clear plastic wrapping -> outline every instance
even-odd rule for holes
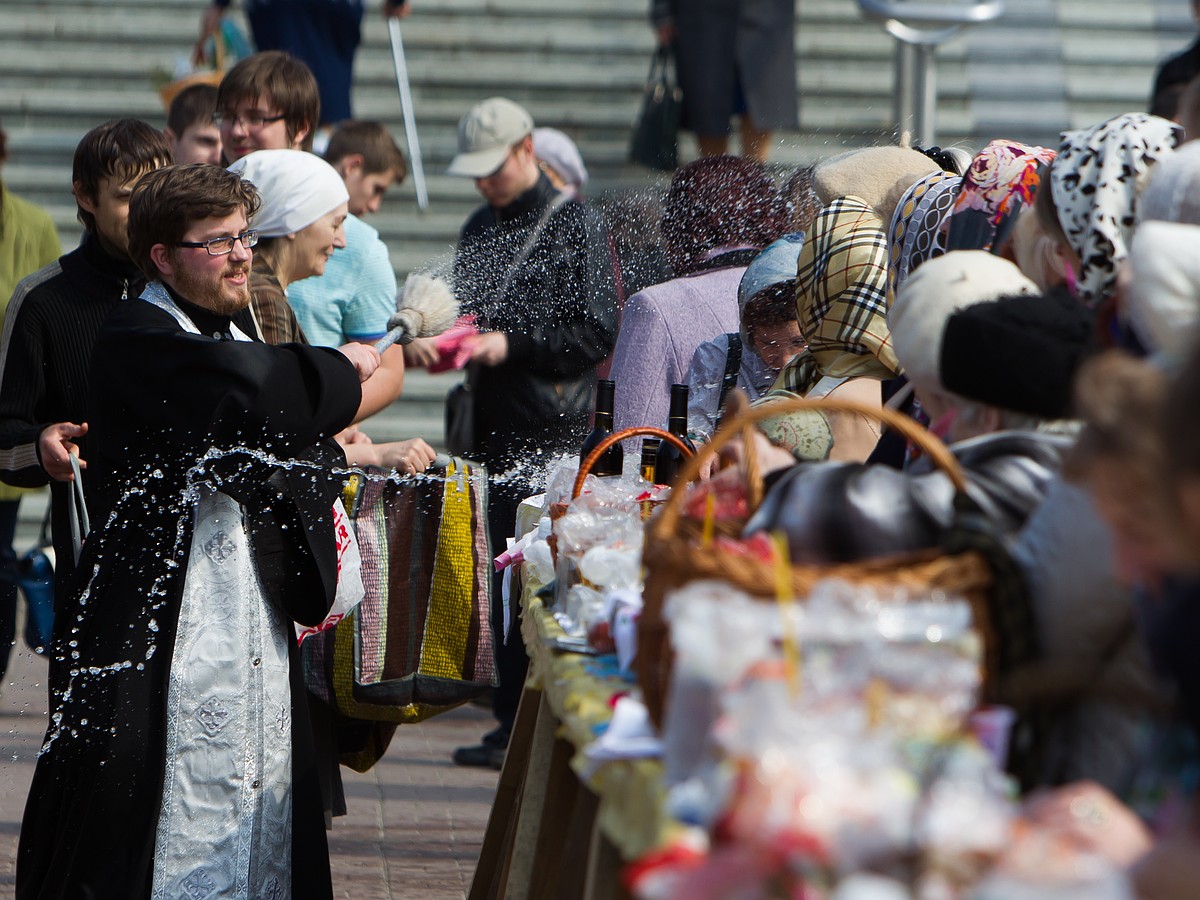
[[[709,836],[709,848],[674,864],[667,855],[635,885],[634,895],[652,900],[732,900],[785,897],[807,900],[1041,900],[1049,897],[1130,900],[1126,879],[1114,866],[1020,811],[1012,782],[999,768],[996,750],[973,737],[980,729],[998,739],[1009,718],[994,708],[987,722],[977,722],[982,650],[963,597],[873,589],[835,581],[820,582],[801,603],[755,599],[720,582],[694,582],[665,598],[675,658],[663,736],[670,812]]]
[[[560,622],[571,635],[583,636],[600,622],[608,623],[608,607],[602,599],[607,592],[640,590],[642,579],[641,557],[644,533],[638,496],[645,490],[635,477],[594,479],[589,476],[586,492],[573,500],[552,519],[556,556],[555,607]]]
[[[802,603],[781,604],[756,600],[720,582],[701,581],[668,595],[665,605],[675,657],[664,731],[668,780],[673,783],[690,776],[719,714],[725,716],[723,736],[727,753],[749,753],[772,735],[786,742],[802,740],[812,733],[836,733],[851,738],[880,729],[902,739],[940,740],[961,730],[965,719],[976,704],[980,682],[980,644],[971,626],[970,604],[964,599],[949,597],[916,598],[897,592],[875,592],[839,581],[821,582]]]

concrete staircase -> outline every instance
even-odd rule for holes
[[[666,183],[624,162],[630,124],[636,113],[652,47],[646,0],[414,0],[414,13],[403,26],[431,198],[431,211],[417,214],[411,182],[393,192],[376,218],[400,274],[448,259],[460,224],[478,201],[470,182],[440,175],[452,155],[456,121],[472,102],[501,93],[527,105],[538,123],[561,128],[577,140],[593,176],[590,194]],[[945,45],[939,53],[939,142],[975,149],[993,137],[1011,137],[1053,145],[1063,127],[1081,127],[1120,112],[1146,108],[1155,62],[1191,41],[1195,33],[1187,0],[1007,0],[1008,14],[998,23],[970,31]],[[4,0],[0,7],[0,120],[9,134],[10,160],[3,173],[11,189],[52,210],[67,248],[78,241],[69,177],[72,150],[85,130],[109,118],[130,114],[164,125],[152,74],[170,71],[189,52],[205,0]],[[782,136],[772,158],[782,166],[807,164],[844,148],[890,139],[892,43],[878,25],[862,21],[854,0],[800,0],[797,38],[801,132]],[[354,101],[357,116],[381,119],[403,135],[385,25],[377,12],[378,0],[370,1],[358,60]],[[456,377],[411,373],[402,401],[370,424],[377,440],[422,435],[441,442],[441,399]],[[684,158],[694,154],[694,145],[685,139]]]
[[[653,41],[646,20],[647,0],[614,0],[601,4],[569,0],[417,0],[404,30],[432,202],[428,215],[415,213],[411,182],[395,192],[375,221],[389,242],[397,269],[404,272],[450,252],[460,222],[477,201],[471,183],[440,175],[453,152],[455,122],[473,100],[501,93],[528,105],[537,122],[561,128],[578,140],[593,175],[592,194],[662,181],[624,163],[629,127],[635,115]],[[1153,65],[1163,55],[1186,44],[1194,33],[1186,0],[1008,0],[1008,13],[999,23],[975,29],[945,45],[939,55],[939,142],[974,147],[999,134],[1052,142],[1063,126],[1077,127],[1146,104]],[[79,233],[67,185],[71,151],[85,129],[112,116],[137,115],[161,126],[164,116],[152,82],[155,71],[169,72],[191,46],[203,0],[5,0],[0,7],[0,118],[10,135],[11,159],[3,174],[13,189],[53,210],[67,246]],[[888,137],[891,112],[891,41],[876,24],[861,21],[853,0],[802,0],[797,38],[801,132],[782,136],[772,158],[783,165],[807,163],[841,149]],[[356,69],[355,114],[384,121],[403,134],[385,28],[371,0]]]

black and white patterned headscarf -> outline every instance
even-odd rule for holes
[[[1125,259],[1136,220],[1136,200],[1152,164],[1175,149],[1183,134],[1177,124],[1149,114],[1135,113],[1117,116],[1091,128],[1063,133],[1061,148],[1051,170],[1051,185],[1058,218],[1069,243],[1081,260],[1078,286],[1080,299],[1092,306],[1110,294],[1115,284],[1117,266]]]

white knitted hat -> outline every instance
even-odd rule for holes
[[[1173,222],[1149,221],[1138,226],[1131,243],[1129,262],[1132,274],[1125,300],[1125,311],[1136,334],[1152,354],[1162,354],[1170,360],[1180,361],[1190,347],[1200,316],[1200,226]]]
[[[900,289],[888,313],[888,323],[895,352],[910,382],[918,389],[944,390],[940,377],[942,342],[947,320],[959,309],[1009,295],[1038,293],[1038,287],[1010,262],[985,251],[961,249],[924,262],[908,279]]]

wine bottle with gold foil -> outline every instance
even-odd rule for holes
[[[656,477],[656,459],[660,442],[658,438],[650,437],[643,439],[641,453],[640,470],[641,478],[650,484],[657,484]]]
[[[613,433],[614,423],[615,381],[600,378],[597,383],[596,405],[593,429],[582,445],[580,459],[581,463],[604,439]],[[592,468],[591,473],[599,477],[619,476],[623,473],[624,455],[620,442],[614,444],[603,454]]]
[[[674,384],[671,388],[671,395],[667,431],[678,437],[689,447],[694,447],[687,436],[687,414],[689,391],[687,384]],[[683,453],[670,442],[662,440],[659,446],[655,463],[655,479],[658,484],[670,485],[673,481],[677,471],[683,461]]]

